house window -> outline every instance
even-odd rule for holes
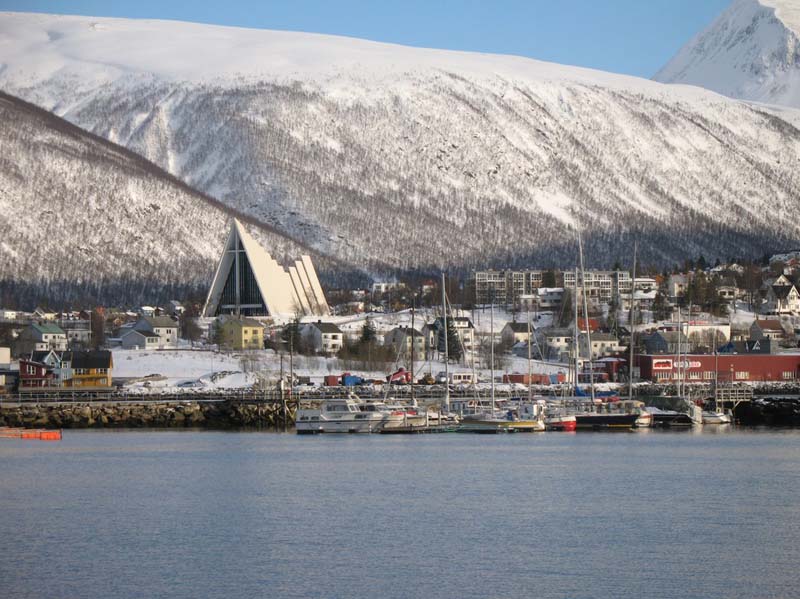
[[[701,378],[701,373],[699,372],[689,372],[688,378],[691,380],[697,380]]]
[[[36,373],[36,370],[34,366],[28,365],[26,370],[27,374],[31,374],[31,375]]]
[[[745,380],[749,379],[749,372],[743,371],[739,371],[735,372],[735,378],[738,380]]]
[[[782,378],[785,380],[791,380],[795,378],[793,372],[791,371],[784,371],[782,374]]]
[[[714,378],[715,373],[711,371],[707,371],[703,372],[703,378],[706,380],[710,380]]]

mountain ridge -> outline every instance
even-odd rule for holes
[[[800,0],[734,0],[731,5],[706,28],[689,41],[654,77],[654,81],[700,86],[736,99],[800,108]]]
[[[209,283],[227,233],[229,218],[238,217],[248,224],[260,241],[273,247],[280,256],[291,257],[310,249],[233,210],[208,195],[190,188],[187,184],[128,149],[82,129],[28,102],[0,91],[0,137],[5,151],[0,163],[0,227],[5,232],[0,247],[0,288],[8,306],[41,293],[52,302],[68,302],[81,297],[103,303],[133,297],[168,299],[169,291],[201,293]],[[154,231],[179,234],[165,242]]]
[[[800,133],[791,118],[723,97],[709,91],[511,57],[410,49],[378,44],[384,53],[362,53],[376,43],[335,38],[158,22],[24,15],[0,22],[0,44],[16,46],[14,54],[4,54],[0,85],[103,137],[122,144],[233,209],[305,243],[319,253],[367,271],[454,268],[531,264],[554,266],[574,263],[575,226],[583,226],[590,265],[607,266],[628,253],[634,237],[646,236],[641,259],[664,265],[701,253],[711,257],[758,255],[800,239],[800,228],[791,216],[798,206]],[[154,56],[164,53],[163,39],[170,36],[188,48],[208,48],[195,57],[201,65],[209,51],[221,65],[233,50],[259,47],[275,70],[271,75],[211,77],[182,82],[127,64],[98,64],[87,57],[99,56],[108,61],[127,53],[135,64],[140,45]],[[255,41],[279,36],[280,47]],[[292,65],[301,65],[310,76],[297,75]]]

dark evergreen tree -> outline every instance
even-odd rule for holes
[[[375,342],[377,338],[376,330],[372,322],[371,318],[367,318],[362,328],[360,342],[362,345],[366,345],[371,344]]]
[[[452,318],[448,318],[447,323],[448,355],[450,359],[459,363],[463,355],[463,350],[460,338],[456,330],[454,322]]]

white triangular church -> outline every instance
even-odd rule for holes
[[[233,219],[230,232],[203,310],[203,316],[212,317],[224,314],[236,314],[244,316],[281,317],[300,315],[328,316],[330,311],[313,265],[309,256],[304,255],[287,269],[279,265],[264,248],[259,245],[237,219]]]

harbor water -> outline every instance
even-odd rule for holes
[[[62,442],[0,440],[0,575],[4,597],[359,597],[507,597],[754,598],[799,596],[797,564],[800,559],[800,431],[708,429],[704,432],[553,433],[480,436],[449,434],[405,437],[358,435],[299,437],[294,434],[186,431],[65,431]]]

